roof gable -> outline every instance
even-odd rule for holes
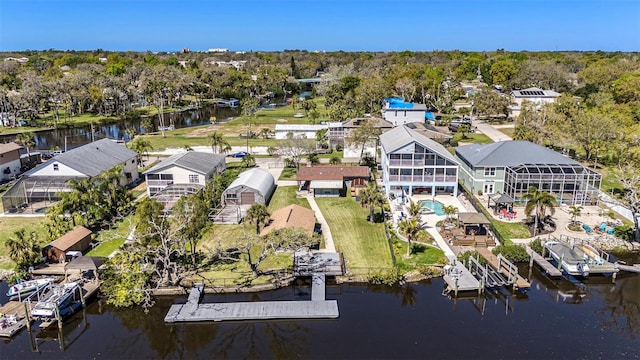
[[[164,160],[145,172],[144,174],[154,174],[175,166],[203,175],[207,175],[213,172],[216,168],[222,164],[225,164],[225,159],[224,155],[218,154],[211,154],[200,152],[189,151],[184,153],[175,154]]]
[[[380,143],[386,154],[388,154],[413,143],[417,143],[431,150],[441,156],[457,164],[458,162],[454,157],[444,146],[433,140],[408,127],[403,125],[404,126],[399,126],[387,132],[380,135]]]
[[[0,154],[4,154],[21,149],[23,147],[14,142],[9,142],[11,143],[0,143]]]
[[[91,230],[88,229],[82,226],[78,226],[73,229],[50,243],[49,245],[54,247],[62,251],[66,251],[81,240],[87,236],[92,234]]]
[[[300,167],[296,175],[296,179],[299,181],[320,180],[344,180],[345,177],[350,178],[370,178],[370,169],[366,166],[333,165],[319,165],[321,166]]]

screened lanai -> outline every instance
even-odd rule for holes
[[[47,207],[60,200],[60,193],[70,191],[70,187],[66,182],[76,177],[44,176],[33,176],[23,178],[14,184],[2,197],[2,204],[5,213],[39,213],[44,212]]]
[[[170,210],[180,198],[187,195],[194,194],[204,189],[204,185],[197,184],[173,184],[166,187],[161,190],[155,194],[151,196],[151,199],[161,202],[164,206],[165,212],[169,212]]]
[[[524,164],[505,168],[505,176],[504,193],[510,196],[517,202],[527,193],[530,186],[535,186],[538,190],[547,192],[555,196],[559,204],[578,205],[596,205],[602,178],[600,174],[578,163],[565,163],[563,164]]]

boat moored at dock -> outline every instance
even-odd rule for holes
[[[33,308],[32,313],[34,317],[52,318],[56,317],[56,310],[61,314],[65,313],[67,307],[71,306],[74,301],[76,292],[82,291],[79,284],[75,282],[69,283],[51,286],[47,292],[43,295]]]
[[[544,244],[544,247],[548,250],[550,255],[567,274],[575,276],[580,276],[586,278],[589,276],[590,269],[588,264],[584,257],[582,251],[578,252],[573,246],[559,241],[549,241]]]
[[[43,289],[53,283],[55,279],[49,278],[45,278],[41,279],[31,280],[25,281],[21,281],[10,287],[6,293],[6,296],[10,298],[27,296],[32,293]]]

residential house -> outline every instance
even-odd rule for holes
[[[266,205],[275,190],[275,178],[268,172],[259,168],[253,168],[239,174],[237,178],[223,191],[222,198],[223,205],[245,205],[249,206],[258,203]]]
[[[364,186],[371,176],[369,167],[365,166],[325,165],[317,165],[319,166],[300,167],[296,175],[296,179],[298,183],[299,190],[306,190],[313,193],[315,197],[335,197],[346,196],[346,189],[355,186]]]
[[[336,143],[344,146],[344,153],[343,157],[348,158],[360,158],[361,154],[368,154],[372,156],[376,156],[378,143],[377,142],[378,138],[372,138],[371,141],[364,145],[364,149],[359,145],[352,144],[349,139],[353,130],[362,126],[366,123],[369,123],[381,133],[388,131],[394,127],[394,124],[382,118],[368,116],[370,117],[355,118],[339,123],[330,123],[329,136],[332,144]],[[333,124],[337,125],[331,126]]]
[[[383,105],[382,112],[383,117],[385,120],[390,122],[395,126],[401,125],[414,122],[424,122],[427,109],[426,104],[410,103],[404,102],[404,100],[400,98],[386,98]]]
[[[597,201],[602,178],[600,174],[565,156],[545,147],[526,141],[504,141],[488,144],[475,144],[455,147],[455,154],[460,164],[460,183],[467,189],[473,193],[491,194],[496,193],[506,194],[517,202],[521,200],[523,194],[527,193],[530,186],[555,195],[559,203],[582,205],[595,204]]]
[[[68,151],[52,158],[40,166],[26,172],[19,182],[18,182],[1,197],[5,211],[11,211],[35,202],[48,202],[60,200],[60,192],[66,192],[71,191],[71,186],[67,182],[72,179],[92,178],[117,166],[122,166],[119,185],[124,186],[137,182],[139,175],[137,165],[137,153],[110,139],[102,139]]]
[[[315,125],[309,124],[275,124],[275,138],[280,140],[289,138],[300,139],[316,139],[316,133],[320,130],[328,129],[330,127],[325,124],[319,124]]]
[[[83,252],[89,248],[91,244],[91,239],[92,231],[82,226],[76,226],[76,227],[62,236],[52,242],[43,248],[43,255],[51,262],[65,262],[67,258],[68,252],[74,251],[79,252]]]
[[[262,230],[260,234],[262,236],[266,235],[275,230],[286,228],[300,228],[310,235],[312,235],[314,231],[316,222],[314,211],[296,204],[293,204],[274,211],[270,216],[269,222],[267,224]]]
[[[147,193],[151,197],[170,186],[175,187],[179,185],[197,185],[202,188],[206,187],[206,182],[216,174],[222,173],[226,167],[226,161],[224,155],[191,151],[175,154],[166,159],[144,172],[147,186]]]
[[[551,90],[545,90],[536,87],[532,87],[521,90],[513,90],[511,93],[511,99],[512,105],[509,107],[510,117],[515,118],[519,116],[524,102],[532,103],[537,108],[541,108],[544,104],[553,103],[561,94]]]
[[[418,194],[430,194],[445,193],[457,196],[458,168],[458,162],[450,152],[441,144],[406,126],[399,126],[385,133],[380,136],[381,154],[382,178],[387,196],[392,193],[400,196]]]
[[[21,170],[20,150],[23,147],[14,142],[9,143],[0,144],[0,182],[7,181],[11,179],[20,174]]]

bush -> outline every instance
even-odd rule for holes
[[[530,241],[529,247],[534,251],[539,254],[542,254],[543,252],[543,248],[542,243],[540,238],[536,238],[536,239],[531,242]]]
[[[631,225],[627,224],[625,224],[615,227],[614,231],[614,235],[619,238],[623,240],[630,241],[634,240],[635,236],[634,229]]]
[[[338,152],[343,151],[343,146],[339,144],[338,143],[335,147],[335,150]]]
[[[404,275],[400,271],[398,267],[395,267],[391,269],[384,269],[373,271],[369,276],[369,282],[373,284],[382,285],[387,285],[391,286],[403,283],[404,281]]]
[[[268,154],[269,156],[273,156],[277,154],[278,150],[277,148],[273,146],[269,146],[267,149]]]
[[[575,222],[568,225],[568,229],[572,231],[576,231],[579,232],[583,230],[582,227],[583,226],[579,223]]]
[[[441,276],[443,272],[442,268],[435,266],[423,265],[419,265],[416,269],[420,274],[430,278],[432,277]]]
[[[495,255],[502,254],[503,257],[510,261],[515,263],[520,262],[525,262],[529,261],[529,256],[526,251],[524,247],[517,245],[499,245],[493,249],[492,253]]]
[[[459,145],[459,144],[458,140],[454,137],[449,140],[449,145],[453,147],[455,147]]]
[[[472,257],[478,260],[482,265],[487,264],[487,262],[485,258],[481,256],[474,250],[470,250],[458,255],[457,259],[458,261],[466,264],[468,261],[469,257]]]

